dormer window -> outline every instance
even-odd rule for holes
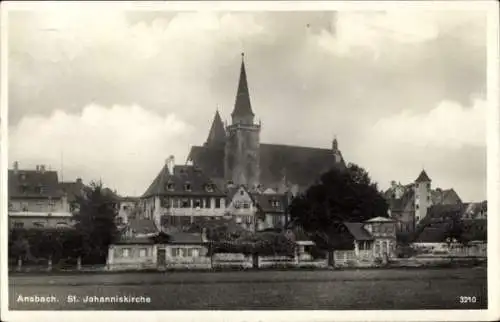
[[[214,188],[212,184],[207,184],[206,187],[206,191],[209,192],[213,192],[214,190]]]
[[[172,182],[168,182],[170,183],[167,183],[166,188],[167,191],[174,191],[174,184]]]
[[[191,184],[189,183],[185,183],[184,188],[185,191],[191,191]]]
[[[26,180],[26,175],[23,173],[21,174],[20,175],[21,180]]]

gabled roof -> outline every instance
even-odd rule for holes
[[[455,197],[455,199],[459,202],[461,202],[461,200],[457,193],[455,192],[453,188],[444,190],[437,188],[439,189],[431,190],[431,199],[433,204],[440,204],[445,203],[445,202],[448,198]]]
[[[169,173],[167,164],[165,165],[160,172],[143,195],[143,198],[154,196],[168,195],[189,196],[224,196],[224,194],[202,170],[196,166],[186,165],[174,165],[173,174]],[[211,191],[206,190],[208,185],[211,185],[212,189]],[[172,189],[169,189],[168,184],[172,184]]]
[[[269,144],[260,144],[260,180],[262,185],[269,187],[280,187],[283,177],[283,173],[286,173],[286,177],[288,182],[302,186],[308,186],[312,184],[324,173],[336,167],[345,168],[345,164],[342,160],[341,164],[337,164],[332,150],[328,149],[305,147],[287,145]]]
[[[364,225],[363,223],[351,222],[345,222],[344,224],[348,230],[350,234],[354,237],[355,240],[361,241],[365,241],[372,240],[374,239],[370,233],[365,229],[364,230]]]
[[[76,201],[77,197],[82,196],[85,186],[81,180],[82,179],[78,179],[74,182],[61,182],[59,185],[62,192],[66,194],[68,202],[72,202]]]
[[[389,209],[393,212],[397,212],[406,210],[413,203],[414,199],[414,190],[410,188],[407,188],[404,193],[402,197],[400,199],[392,198],[388,200],[389,204]]]
[[[421,172],[415,181],[416,183],[425,182],[431,182],[431,180],[425,171],[426,170],[422,170]]]
[[[250,115],[253,116],[254,114],[251,107],[250,98],[248,87],[247,78],[244,60],[242,55],[242,59],[238,86],[235,104],[234,109],[231,116],[246,116]]]
[[[169,235],[171,239],[169,243],[174,244],[199,244],[204,243],[207,241],[203,240],[203,235],[200,233],[177,232],[176,232],[175,233],[167,234]]]
[[[298,185],[301,190],[311,185],[324,173],[334,168],[346,168],[345,162],[336,163],[335,157],[332,151],[328,149],[272,144],[260,144],[260,182],[263,187],[269,187],[277,189],[282,185],[283,177],[283,173],[286,173],[286,178],[289,183]],[[224,149],[219,147],[197,146],[193,146],[189,154],[188,159],[195,165],[201,168],[206,174],[212,178],[224,178]]]
[[[130,219],[128,223],[128,229],[132,230],[133,233],[138,234],[149,234],[156,233],[159,231],[156,226],[153,220],[147,219]]]
[[[269,195],[271,194],[264,195],[266,194],[254,194],[253,197],[259,210],[264,213],[284,213],[284,195],[277,194]],[[272,202],[274,201],[278,201],[280,205],[276,206],[273,206]]]
[[[225,144],[226,134],[223,123],[218,110],[217,110],[212,123],[205,145],[207,146],[222,145],[222,146]]]
[[[59,184],[57,172],[53,171],[20,170],[8,170],[8,192],[9,198],[61,198],[63,194]]]

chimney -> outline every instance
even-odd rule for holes
[[[13,167],[14,173],[15,173],[17,174],[19,170],[19,163],[20,162],[16,161],[13,163]]]
[[[173,155],[170,155],[166,162],[167,163],[167,167],[170,175],[174,175],[175,158]]]
[[[81,178],[77,178],[76,181],[77,184],[81,184],[82,183],[82,179]]]
[[[40,165],[40,172],[43,174],[45,171],[46,170],[45,165]]]
[[[40,166],[38,165],[36,165],[36,172],[39,172],[40,170]]]

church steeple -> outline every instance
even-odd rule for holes
[[[205,144],[205,145],[210,146],[216,145],[219,144],[224,144],[225,142],[226,134],[222,120],[218,110],[217,108],[210,130],[207,140]]]
[[[240,71],[240,75],[238,87],[234,109],[231,115],[233,124],[241,123],[242,124],[253,124],[254,116],[251,106],[250,97],[248,87],[247,78],[244,59],[244,53],[242,53],[242,59]]]

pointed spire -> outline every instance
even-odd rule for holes
[[[226,133],[224,127],[218,108],[217,108],[212,124],[210,130],[206,143],[206,145],[212,145],[225,142]]]
[[[431,182],[431,180],[427,174],[424,169],[423,169],[418,177],[415,181],[416,183],[425,182]]]
[[[233,123],[240,123],[237,121],[243,121],[243,123],[248,123],[252,124],[253,120],[254,114],[251,107],[250,98],[248,87],[247,78],[244,60],[244,53],[242,53],[242,58],[238,88],[236,98],[234,109],[232,113]]]

